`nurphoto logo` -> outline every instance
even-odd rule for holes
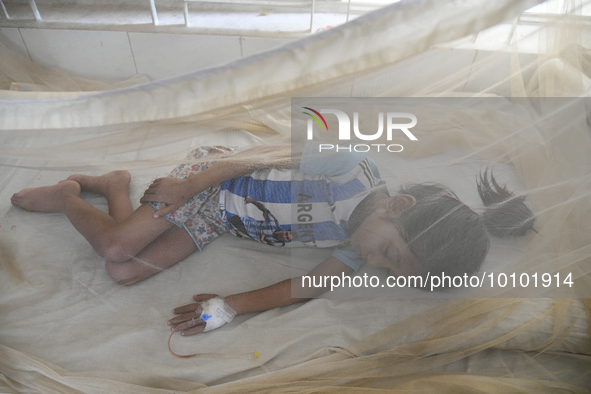
[[[392,141],[392,137],[395,131],[402,131],[411,141],[418,141],[409,129],[413,127],[417,124],[417,120],[416,116],[410,113],[398,112],[387,112],[384,117],[384,112],[378,113],[378,131],[372,134],[365,134],[360,131],[359,126],[359,116],[358,112],[353,112],[353,131],[354,135],[358,140],[365,141],[375,141],[382,137],[384,130],[384,119],[386,119],[386,137],[387,141]],[[307,140],[313,140],[314,134],[314,120],[320,129],[320,130],[329,131],[327,122],[322,114],[332,114],[337,117],[338,125],[338,137],[339,141],[351,141],[351,124],[350,117],[343,111],[335,109],[321,109],[318,111],[309,107],[301,107],[307,111],[302,113],[309,116],[307,124]],[[345,150],[351,152],[367,152],[373,149],[380,153],[380,149],[395,153],[403,151],[403,146],[399,144],[389,144],[379,143],[365,144],[367,143],[346,145],[334,144],[321,144],[319,146],[319,152],[334,150],[338,151]],[[401,120],[406,120],[406,123],[401,123]]]

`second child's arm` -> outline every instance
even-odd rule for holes
[[[305,301],[326,291],[326,287],[302,287],[302,277],[291,278],[270,286],[256,290],[225,297],[225,302],[239,314],[243,314],[267,310]],[[201,302],[217,296],[212,294],[200,294],[193,297],[198,302],[173,309],[173,313],[180,315],[172,319],[167,323],[175,330],[182,331],[181,335],[192,335],[203,332],[205,324],[200,318],[200,312],[196,312]],[[311,277],[338,276],[351,274],[352,269],[334,257],[330,257],[315,268],[307,275]],[[320,282],[316,279],[315,283]]]
[[[183,205],[192,197],[212,186],[227,180],[249,174],[257,170],[268,168],[291,168],[292,162],[292,152],[290,146],[256,146],[232,155],[230,159],[221,161],[201,172],[192,175],[185,179],[168,177],[156,179],[145,192],[140,201],[141,203],[154,202],[163,203],[167,205],[154,214],[155,218],[169,214]]]

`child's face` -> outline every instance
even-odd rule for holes
[[[360,226],[350,238],[351,245],[359,256],[371,267],[383,269],[387,271],[392,275],[399,276],[417,275],[418,267],[418,259],[408,246],[396,227],[392,222],[392,216],[387,214],[382,210],[373,213],[363,221]]]
[[[285,242],[289,242],[292,241],[292,236],[291,231],[279,231],[273,234],[273,235],[277,240]]]

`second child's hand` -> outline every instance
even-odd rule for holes
[[[155,219],[168,214],[179,208],[192,197],[209,188],[226,180],[231,179],[251,173],[256,170],[268,168],[291,168],[292,161],[290,145],[286,145],[281,148],[269,146],[258,146],[236,153],[235,158],[247,155],[249,151],[256,151],[258,156],[268,154],[276,159],[268,161],[246,160],[221,161],[196,174],[191,175],[186,179],[169,177],[156,179],[145,192],[139,202],[144,203],[150,202],[166,204],[166,205],[154,214]]]
[[[145,203],[149,202],[166,204],[160,210],[153,214],[155,218],[167,215],[184,205],[193,195],[191,185],[185,179],[179,178],[165,177],[167,178],[159,178],[154,181],[145,192],[143,196],[140,200],[140,203]]]

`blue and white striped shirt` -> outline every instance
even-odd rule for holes
[[[221,184],[220,205],[225,224],[233,234],[277,246],[296,247],[304,246],[315,247],[338,247],[333,256],[357,271],[363,262],[349,246],[342,246],[349,237],[349,217],[355,208],[381,181],[378,169],[374,162],[363,153],[342,151],[335,153],[317,153],[317,146],[311,145],[304,150],[298,170],[270,169],[256,171],[249,175],[225,181]],[[292,241],[285,241],[281,234],[291,231]],[[245,202],[247,196],[259,203]]]

